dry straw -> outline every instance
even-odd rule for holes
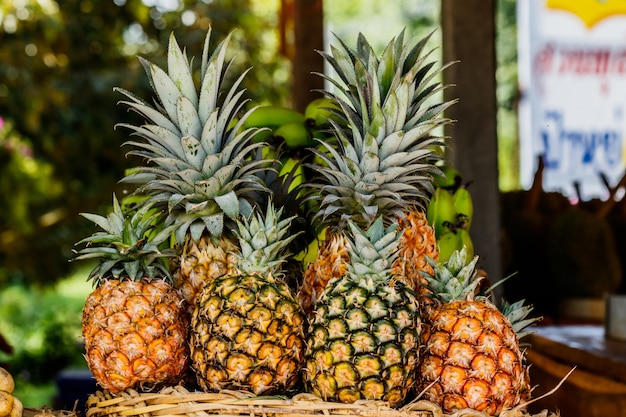
[[[290,398],[275,396],[258,397],[248,392],[234,391],[226,391],[219,393],[191,392],[181,386],[163,388],[160,392],[142,393],[132,390],[128,390],[114,396],[106,391],[99,391],[88,398],[86,417],[206,417],[210,416],[229,417],[305,417],[312,416],[339,417],[353,416],[376,417],[488,417],[487,414],[473,410],[461,410],[452,414],[444,414],[439,406],[431,402],[422,400],[413,402],[399,409],[390,408],[385,402],[375,401],[358,401],[352,404],[347,404],[324,401],[314,395],[302,393]],[[499,417],[531,417],[524,410],[514,409],[503,412]],[[555,414],[545,411],[533,417],[556,417]]]

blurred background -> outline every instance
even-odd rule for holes
[[[324,2],[317,20],[299,14],[291,0],[2,0],[0,4],[0,331],[0,363],[5,363],[18,378],[16,394],[29,408],[53,404],[59,391],[54,381],[62,370],[86,367],[79,342],[82,305],[92,286],[85,282],[90,266],[70,264],[72,245],[93,232],[93,225],[77,214],[83,212],[107,212],[112,193],[124,194],[118,181],[136,162],[123,154],[128,131],[114,128],[116,123],[133,121],[135,115],[116,103],[124,97],[112,90],[119,86],[145,98],[152,96],[148,80],[138,60],[137,54],[163,66],[169,34],[174,31],[179,43],[187,47],[188,55],[199,56],[207,28],[212,27],[214,45],[236,27],[231,51],[236,51],[235,65],[254,68],[243,82],[252,103],[283,105],[300,109],[313,95],[307,77],[319,58],[309,46],[311,39],[296,36],[296,30],[304,25],[322,25],[321,48],[325,48],[336,34],[352,46],[361,31],[378,51],[404,28],[410,36],[422,37],[435,30],[429,41],[435,49],[432,59],[442,61],[442,0],[348,0]],[[518,122],[518,6],[515,0],[495,0],[493,14],[493,54],[494,110],[489,114],[497,143],[494,170],[498,196],[493,213],[505,212],[490,219],[497,231],[498,260],[502,274],[513,272],[544,284],[545,292],[539,295],[520,278],[510,289],[511,298],[526,297],[537,305],[537,312],[555,315],[555,301],[546,299],[551,290],[538,271],[546,253],[540,233],[545,221],[543,209],[551,216],[571,205],[575,199],[557,192],[529,194],[530,183],[522,187]],[[529,201],[533,203],[529,221],[539,229],[513,230]],[[616,290],[615,279],[621,280],[621,267],[611,264],[611,289]],[[577,285],[574,296],[588,294]],[[609,236],[616,252],[620,246]],[[592,228],[597,228],[598,220],[591,220]]]

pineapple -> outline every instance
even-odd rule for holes
[[[385,230],[381,216],[365,232],[348,220],[349,231],[344,231],[349,260],[346,273],[342,276],[331,280],[315,306],[314,315],[307,344],[305,377],[309,391],[328,401],[353,402],[361,399],[386,401],[395,408],[402,404],[415,381],[415,375],[418,362],[420,323],[416,293],[401,281],[395,279],[392,266],[398,254],[399,234],[397,224],[393,224]]]
[[[130,216],[126,214],[114,195],[113,210],[107,217],[86,213],[81,215],[97,224],[102,230],[78,242],[88,244],[78,252],[75,260],[98,260],[89,277],[97,288],[87,296],[82,315],[82,328],[87,362],[96,380],[102,388],[114,393],[127,389],[177,383],[187,370],[189,358],[187,341],[188,329],[188,320],[182,296],[173,288],[170,274],[165,258],[176,255],[168,250],[160,251],[159,246],[172,232],[166,229],[157,234],[156,226],[160,221],[160,213],[152,211],[150,205],[145,205]]]
[[[527,364],[519,344],[519,336],[534,319],[524,319],[530,311],[522,302],[504,305],[505,313],[501,312],[486,296],[475,295],[480,280],[476,271],[477,256],[467,263],[465,247],[461,250],[453,252],[448,262],[436,264],[433,260],[429,261],[435,270],[433,275],[422,272],[433,294],[423,309],[422,355],[419,371],[418,390],[423,391],[425,399],[438,403],[447,412],[468,408],[495,415],[518,405],[530,397],[530,387]]]
[[[425,64],[428,55],[421,54],[427,38],[415,44],[404,44],[404,31],[391,41],[378,58],[363,35],[359,35],[356,49],[352,50],[342,42],[340,48],[331,47],[331,54],[322,54],[338,75],[324,77],[338,89],[337,93],[327,92],[341,110],[331,122],[339,144],[335,146],[323,141],[314,152],[319,163],[311,165],[320,178],[310,184],[311,200],[319,202],[319,209],[315,217],[325,229],[325,237],[315,261],[308,264],[299,293],[300,302],[308,313],[331,279],[342,276],[347,270],[342,265],[348,260],[346,245],[341,233],[349,219],[365,229],[377,216],[382,216],[385,224],[398,223],[403,234],[399,245],[401,253],[393,267],[397,276],[419,292],[421,279],[417,271],[430,268],[424,257],[438,259],[438,250],[434,233],[425,216],[425,210],[434,189],[434,179],[440,172],[436,164],[442,158],[438,150],[443,141],[434,134],[433,130],[449,121],[440,115],[453,101],[429,105],[426,101],[442,88],[431,81],[443,68],[429,74],[432,64]]]
[[[167,211],[166,225],[177,225],[173,236],[180,255],[174,273],[174,285],[180,289],[191,311],[198,293],[208,282],[218,276],[237,273],[236,261],[233,253],[238,250],[236,239],[230,231],[234,228],[234,220],[241,214],[249,215],[252,211],[254,194],[267,192],[267,188],[256,174],[267,167],[268,161],[255,158],[255,152],[265,144],[252,141],[260,130],[256,128],[243,129],[243,124],[253,108],[241,115],[246,101],[242,99],[245,90],[239,88],[246,74],[241,74],[227,91],[223,82],[230,75],[231,61],[226,61],[226,50],[231,35],[222,41],[213,52],[209,52],[210,29],[206,37],[201,62],[199,92],[193,79],[192,62],[180,48],[173,34],[170,37],[167,56],[168,72],[141,58],[158,99],[153,106],[136,97],[130,92],[117,88],[130,100],[122,102],[148,120],[145,125],[119,124],[131,130],[141,139],[127,142],[134,148],[128,153],[146,159],[148,164],[135,168],[122,181],[137,185],[139,193],[147,195],[154,206]]]
[[[191,321],[190,342],[192,365],[201,388],[207,391],[219,391],[223,389],[242,389],[258,394],[284,393],[294,390],[300,381],[300,373],[304,358],[305,316],[295,298],[295,294],[282,279],[281,264],[287,259],[284,250],[297,235],[287,235],[292,217],[281,220],[282,209],[276,212],[271,202],[264,216],[257,214],[237,222],[241,251],[235,255],[239,271],[234,274],[226,274],[214,279],[199,293]]]

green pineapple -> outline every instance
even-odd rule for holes
[[[393,274],[392,265],[398,255],[397,248],[400,236],[395,224],[385,229],[380,216],[365,232],[348,220],[349,231],[344,232],[350,261],[347,265],[347,272],[341,277],[332,279],[315,305],[307,346],[305,378],[309,391],[328,401],[353,402],[360,399],[388,401],[390,405],[396,407],[403,403],[415,380],[415,374],[418,362],[420,323],[416,293]]]
[[[178,383],[186,372],[189,359],[187,337],[189,325],[183,299],[173,287],[166,258],[176,255],[171,250],[159,248],[172,230],[159,230],[160,214],[147,205],[132,213],[124,211],[114,195],[112,212],[106,217],[88,213],[81,214],[102,229],[79,242],[87,245],[79,251],[75,260],[98,260],[89,277],[96,286],[87,298],[82,313],[82,333],[85,345],[85,358],[97,382],[102,388],[114,393],[130,388],[147,388],[160,385]]]
[[[258,394],[285,393],[294,390],[300,382],[304,353],[305,318],[293,292],[283,280],[281,267],[287,257],[285,249],[297,235],[287,235],[293,217],[281,220],[282,210],[276,211],[270,202],[264,216],[257,214],[237,222],[237,234],[242,252],[235,254],[238,267],[238,273],[223,275],[213,280],[200,292],[192,315],[190,340],[192,364],[200,386],[203,390],[218,391],[224,389],[242,389]]]

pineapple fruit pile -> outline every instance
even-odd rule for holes
[[[488,297],[478,294],[477,257],[469,255],[464,244],[440,261],[440,246],[426,214],[440,171],[444,141],[435,131],[449,121],[442,114],[454,101],[428,104],[443,87],[433,80],[443,69],[434,70],[424,49],[427,39],[413,42],[400,33],[378,57],[363,35],[352,50],[342,41],[322,55],[337,75],[322,75],[335,88],[316,104],[316,118],[285,109],[250,107],[244,97],[243,74],[232,74],[228,49],[230,35],[212,50],[208,31],[198,71],[172,35],[169,41],[166,70],[141,58],[157,97],[150,102],[119,88],[126,100],[122,102],[146,121],[142,124],[122,123],[134,136],[126,145],[146,163],[131,169],[121,181],[134,187],[135,193],[124,203],[113,197],[113,211],[107,216],[82,214],[102,229],[83,240],[75,258],[99,261],[89,276],[96,287],[85,303],[82,323],[87,362],[100,386],[114,394],[130,389],[149,389],[170,384],[189,384],[203,391],[244,390],[259,395],[310,392],[327,401],[381,400],[396,408],[421,395],[449,412],[469,408],[496,415],[529,399],[530,389],[527,368],[517,335],[530,323],[529,308],[518,302],[500,312]],[[269,138],[286,137],[286,148],[308,155],[297,161]],[[235,81],[227,89],[225,79]]]
[[[0,417],[22,417],[23,411],[23,405],[20,399],[13,395],[15,384],[13,377],[5,368],[0,367]]]

